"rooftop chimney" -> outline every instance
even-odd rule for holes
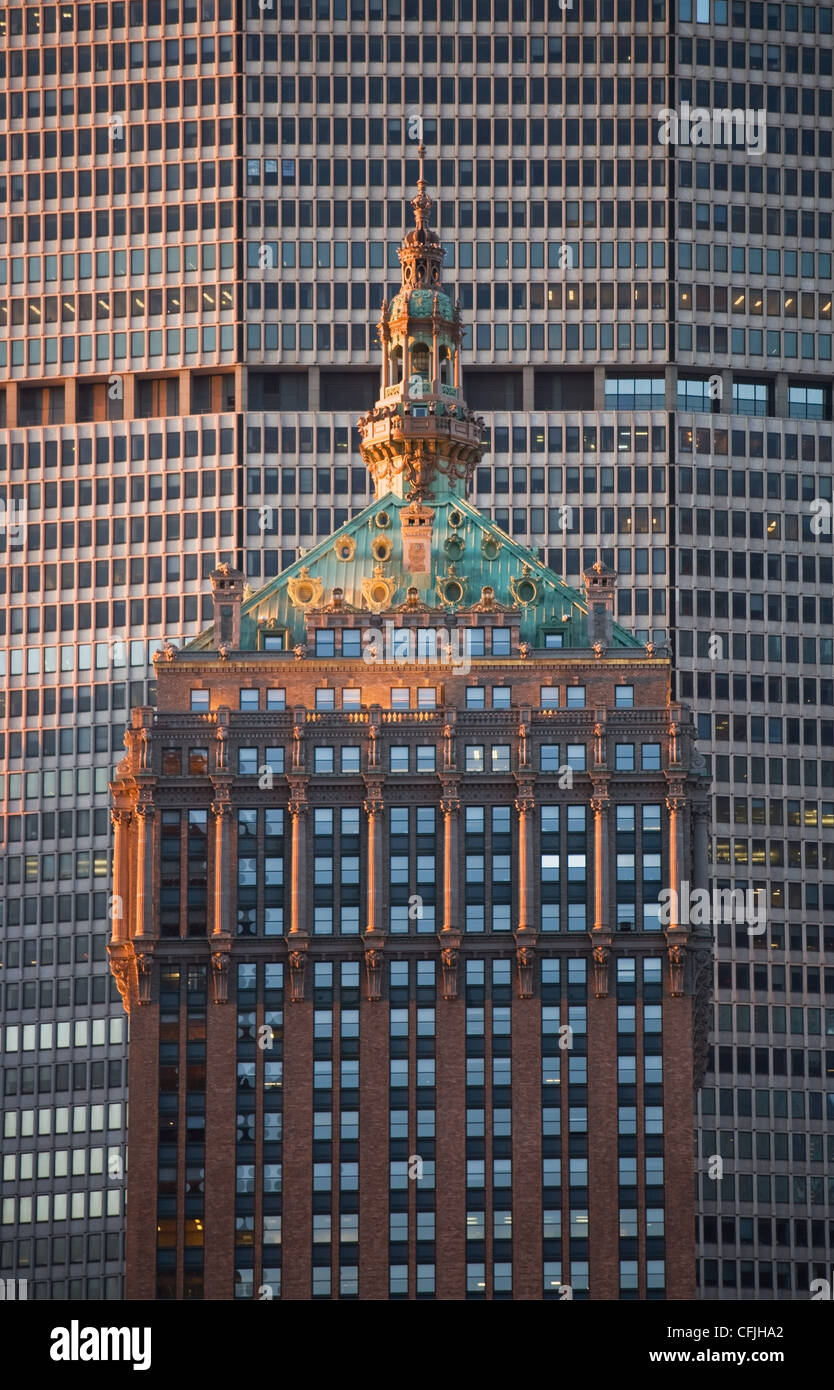
[[[597,561],[592,567],[583,573],[583,578],[588,610],[588,637],[589,645],[600,643],[604,647],[611,645],[614,617],[614,600],[617,576],[615,571],[609,568],[601,561]]]
[[[233,569],[224,561],[210,575],[213,593],[214,615],[214,643],[217,650],[224,647],[230,650],[240,650],[241,610],[245,580],[241,572]]]

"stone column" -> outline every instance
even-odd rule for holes
[[[380,789],[369,788],[363,804],[368,820],[367,855],[367,933],[374,935],[382,935],[385,929],[382,923],[382,908],[384,888],[383,863],[383,826],[382,821],[384,806]]]
[[[440,808],[444,818],[444,867],[443,890],[444,903],[443,914],[443,932],[459,931],[456,885],[456,873],[458,862],[458,821],[460,810],[460,802],[456,794],[443,796],[440,804]]]
[[[436,316],[433,316],[432,333],[432,375],[431,390],[433,394],[439,394],[440,387],[439,352],[438,327]]]
[[[136,807],[137,823],[136,879],[136,925],[134,938],[152,936],[153,910],[153,826],[155,807],[147,803],[141,803]]]
[[[306,849],[305,822],[308,808],[306,800],[294,795],[288,807],[292,823],[291,852],[290,913],[289,936],[304,935],[305,931],[302,910],[302,898],[306,873]]]
[[[590,805],[594,820],[594,914],[593,931],[607,933],[611,931],[609,881],[610,866],[609,861],[609,814],[610,802],[606,793],[596,794],[591,798]]]
[[[671,890],[669,931],[680,928],[680,907],[679,898],[682,890],[681,877],[681,869],[683,865],[682,840],[683,821],[686,802],[685,796],[675,789],[671,789],[665,801],[669,812],[669,876],[668,885]]]
[[[215,819],[214,881],[214,912],[212,930],[212,936],[229,936],[231,931],[229,919],[229,876],[231,871],[230,854],[230,825],[232,808],[228,801],[214,801],[211,808]]]
[[[519,836],[518,845],[519,879],[518,932],[528,933],[535,932],[533,884],[533,819],[535,808],[535,801],[531,795],[520,795],[515,803],[519,818]]]
[[[708,844],[709,834],[710,810],[708,805],[696,805],[691,809],[694,820],[694,853],[692,879],[694,888],[707,890],[709,879]]]
[[[133,818],[130,811],[123,809],[115,809],[110,812],[114,831],[112,870],[113,894],[111,942],[120,943],[129,939],[127,916],[129,896],[128,830]]]

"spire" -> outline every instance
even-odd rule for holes
[[[402,269],[402,290],[423,289],[440,289],[442,264],[446,254],[436,233],[429,225],[429,216],[433,207],[433,201],[427,191],[428,186],[425,176],[425,145],[421,142],[418,148],[419,165],[418,192],[411,202],[414,214],[415,227],[408,232],[398,250],[398,255]]]
[[[433,205],[425,175],[425,145],[420,142],[417,194],[411,201],[416,225],[407,232],[397,252],[403,272],[400,291],[382,308],[378,329],[382,355],[381,391],[376,404],[359,422],[362,455],[375,483],[378,497],[392,491],[415,503],[429,500],[441,490],[463,495],[482,451],[483,422],[475,417],[463,399],[460,375],[460,354],[463,332],[459,306],[441,286],[441,269],[446,251],[428,221]]]
[[[418,148],[419,168],[419,176],[417,184],[418,192],[412,202],[412,206],[414,210],[415,224],[418,229],[424,228],[428,222],[428,216],[432,207],[432,200],[426,191],[427,185],[424,174],[425,145],[421,142]]]

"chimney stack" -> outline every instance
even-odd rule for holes
[[[245,580],[243,574],[224,562],[211,572],[212,593],[214,608],[214,643],[217,650],[224,647],[232,651],[240,649],[241,619],[241,609]]]
[[[609,568],[601,561],[597,561],[592,567],[582,573],[588,610],[588,639],[590,647],[599,642],[606,648],[611,645],[614,619],[614,601],[617,576],[615,571]]]

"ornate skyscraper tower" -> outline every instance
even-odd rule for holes
[[[398,252],[402,270],[402,288],[389,305],[384,302],[378,327],[382,353],[381,393],[375,406],[359,422],[362,455],[373,478],[378,497],[390,491],[411,501],[421,501],[445,491],[463,496],[483,450],[483,424],[465,404],[461,387],[460,353],[462,338],[460,307],[441,286],[441,267],[446,253],[428,222],[432,203],[423,174],[424,148],[421,144],[418,194],[412,201],[416,226],[408,232]]]
[[[377,498],[254,594],[223,565],[213,571],[215,624],[181,650],[169,646],[157,662],[158,708],[137,709],[112,789],[117,822],[115,895],[127,905],[110,942],[111,964],[131,1019],[130,1199],[127,1243],[128,1297],[141,1299],[324,1298],[615,1298],[622,1286],[633,1296],[690,1298],[694,1290],[692,1099],[705,1059],[710,950],[679,916],[662,919],[663,889],[707,881],[706,840],[697,827],[706,792],[691,713],[670,701],[668,657],[614,622],[614,571],[593,565],[579,594],[464,496],[483,430],[461,397],[459,314],[439,282],[443,250],[426,222],[430,204],[421,173],[413,228],[401,246],[402,287],[381,319],[382,394],[360,424],[363,451]],[[646,1239],[622,1235],[650,1211]]]

